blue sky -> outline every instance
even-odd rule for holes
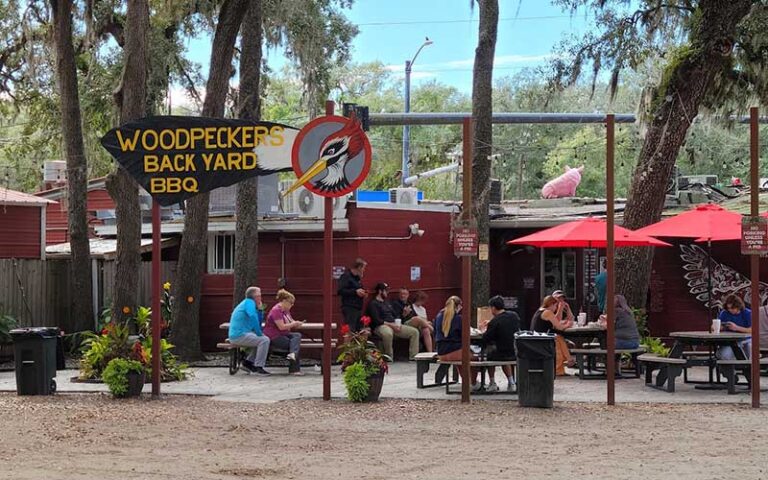
[[[412,79],[414,85],[433,79],[456,87],[467,94],[471,92],[472,69],[478,29],[478,6],[471,12],[469,0],[356,0],[352,8],[346,12],[351,21],[359,25],[360,33],[354,40],[352,58],[354,62],[381,61],[402,78],[405,60],[411,58],[427,36],[435,42],[422,51],[414,65]],[[494,72],[495,78],[511,75],[523,68],[541,65],[565,34],[581,35],[590,28],[588,20],[583,14],[572,16],[547,0],[500,0],[500,15]],[[204,66],[203,72],[207,73],[208,58],[210,54],[210,37],[189,40],[188,46],[190,57]],[[273,69],[279,69],[284,63],[281,49],[269,52],[268,62]]]

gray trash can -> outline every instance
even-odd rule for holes
[[[527,407],[552,408],[553,404],[555,369],[555,336],[551,334],[534,334],[530,332],[522,332],[515,335],[515,342],[518,372],[517,380],[518,384],[518,399],[520,406]]]
[[[58,328],[22,328],[9,331],[14,343],[15,370],[18,395],[49,395],[56,392],[56,382],[53,378],[56,376],[57,358]]]

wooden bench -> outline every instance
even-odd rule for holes
[[[585,349],[570,349],[571,354],[575,355],[579,373],[579,378],[583,380],[590,379],[599,379],[606,378],[606,374],[585,374],[585,360],[588,365],[591,372],[595,364],[595,360],[599,357],[606,357],[608,353],[606,349],[596,348],[587,348]],[[645,347],[640,347],[635,349],[615,349],[615,353],[618,367],[617,373],[620,378],[624,378],[620,363],[620,356],[624,354],[629,354],[634,365],[633,375],[631,378],[640,378],[640,365],[637,359],[639,355],[645,353]]]
[[[451,365],[443,364],[439,365],[435,373],[435,381],[431,384],[425,384],[423,378],[430,368],[430,364],[438,364],[438,356],[436,352],[421,352],[416,355],[414,359],[416,363],[417,371],[417,388],[421,389],[441,386],[445,383],[452,383],[454,384],[458,382],[458,370],[455,368],[451,369]],[[449,374],[452,369],[453,373],[453,381],[449,380]]]
[[[727,360],[717,359],[717,366],[726,378],[727,393],[732,394],[737,393],[736,388],[736,373],[739,372],[745,376],[749,385],[751,381],[751,365],[752,363],[750,359],[738,360],[737,359]],[[761,368],[768,366],[768,358],[761,358],[759,362]]]
[[[230,343],[228,338],[223,342],[216,343],[217,348],[229,351],[229,359],[228,370],[230,375],[235,375],[239,369],[243,356],[239,347]],[[301,350],[314,349],[322,349],[323,343],[310,340],[306,342],[303,338],[300,347]],[[268,355],[277,355],[283,358],[285,358],[289,352],[282,350],[275,350],[271,346]],[[336,341],[331,341],[331,349],[336,348]]]
[[[514,360],[486,361],[474,360],[470,362],[470,368],[481,369],[492,368],[506,366],[510,366],[514,368],[518,363]],[[437,364],[452,366],[456,369],[461,368],[462,362],[460,361],[438,361]],[[517,390],[509,392],[501,388],[498,392],[489,392],[482,390],[473,394],[477,394],[500,393],[517,394]],[[447,382],[445,384],[446,390],[446,394],[458,394],[460,391],[451,392],[450,387],[451,383]]]
[[[637,361],[645,365],[645,385],[669,392],[675,392],[675,381],[676,377],[680,376],[687,363],[687,359],[679,358],[662,357],[655,354],[646,353],[638,356]],[[654,385],[652,376],[654,369],[659,371]],[[664,383],[668,384],[664,388]]]

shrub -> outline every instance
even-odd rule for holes
[[[127,393],[128,387],[128,374],[132,372],[139,374],[144,373],[144,366],[138,361],[121,358],[113,358],[107,365],[102,374],[102,379],[107,385],[111,393],[116,396],[123,396]]]
[[[14,317],[9,315],[3,314],[0,317],[0,344],[9,344],[13,342],[9,333],[9,331],[17,327],[17,323]]]
[[[343,374],[343,381],[345,385],[348,399],[353,402],[363,402],[367,397],[369,390],[368,378],[370,374],[368,369],[360,362],[356,362],[347,366]]]

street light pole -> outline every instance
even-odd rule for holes
[[[403,140],[401,185],[406,187],[405,179],[409,177],[410,149],[410,125],[403,125]],[[430,46],[433,42],[427,37],[423,44],[419,48],[411,60],[405,60],[405,91],[404,96],[405,102],[405,113],[410,113],[410,77],[412,69],[412,66],[421,50],[426,46]]]

